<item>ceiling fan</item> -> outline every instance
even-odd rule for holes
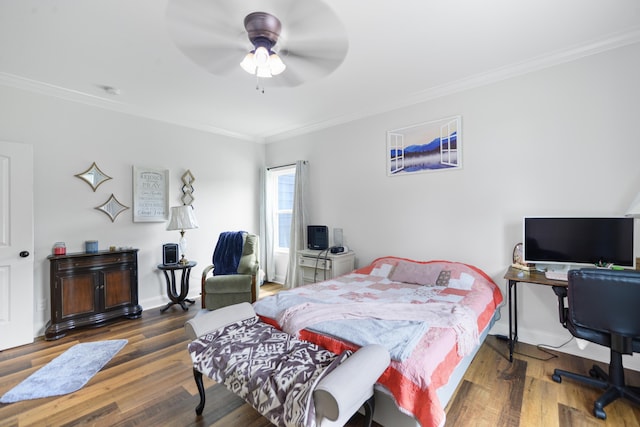
[[[240,78],[246,77],[248,72],[263,80],[263,84],[279,87],[293,87],[328,75],[340,66],[349,50],[346,30],[331,8],[320,0],[251,0],[247,1],[227,0],[169,0],[167,10],[167,22],[170,33],[177,47],[192,61],[214,75]]]

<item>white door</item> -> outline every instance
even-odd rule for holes
[[[33,151],[32,145],[4,142],[0,142],[0,350],[33,342],[34,293],[33,286]]]

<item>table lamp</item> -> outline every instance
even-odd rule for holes
[[[185,257],[187,242],[185,236],[185,230],[198,228],[198,225],[192,206],[188,205],[179,206],[171,207],[170,220],[166,230],[179,230],[181,236],[179,244],[181,255],[180,264],[186,264],[189,262]]]

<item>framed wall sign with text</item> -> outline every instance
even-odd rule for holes
[[[169,206],[168,195],[169,169],[163,170],[133,166],[133,222],[162,222],[169,220]]]

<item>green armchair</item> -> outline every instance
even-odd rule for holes
[[[258,279],[259,265],[259,238],[256,234],[243,233],[242,254],[238,265],[237,274],[219,275],[208,275],[213,272],[216,266],[212,265],[207,266],[203,271],[201,285],[201,300],[202,308],[213,310],[223,307],[244,302],[254,303],[258,298],[259,294],[259,283]]]

